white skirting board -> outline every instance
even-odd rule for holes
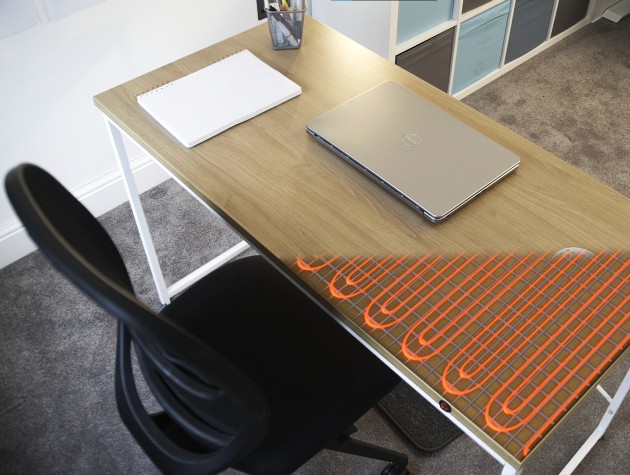
[[[630,0],[622,0],[622,1],[614,5],[608,9],[603,13],[602,17],[607,19],[616,23],[618,22],[626,16],[630,14]]]
[[[127,201],[127,197],[120,172],[117,168],[97,179],[73,191],[73,193],[95,216],[99,216],[121,204]],[[0,228],[0,268],[4,267],[34,251],[36,247],[19,221],[16,220]],[[163,169],[151,158],[145,155],[131,162],[133,173],[139,192],[141,193],[165,181],[168,177]]]

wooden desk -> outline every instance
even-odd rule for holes
[[[295,266],[299,257],[376,255],[407,256],[514,253],[547,252],[575,246],[596,252],[609,249],[630,249],[630,200],[617,193],[526,140],[309,17],[304,30],[303,44],[300,50],[273,51],[266,24],[257,27],[121,85],[95,97],[95,103],[106,116],[129,188],[132,204],[141,228],[143,217],[122,144],[120,132],[126,134],[199,199],[225,219],[245,239],[318,300],[436,406],[440,395],[425,383],[400,359],[382,347],[369,333],[340,310],[330,305],[326,295],[300,278]],[[304,129],[307,120],[386,80],[396,80],[519,155],[522,163],[518,170],[438,226],[427,221],[310,138]],[[188,150],[183,147],[137,105],[136,96],[245,48],[302,86],[304,94]],[[456,409],[447,415],[500,461],[508,472],[518,471],[527,456],[503,445]],[[155,257],[150,238],[144,241],[150,260]],[[158,286],[161,272],[153,270]]]

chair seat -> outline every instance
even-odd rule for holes
[[[365,394],[384,396],[396,386],[400,379],[340,325],[322,312],[320,308],[261,257],[255,256],[236,260],[211,273],[175,299],[162,312],[199,337],[212,345],[257,384],[267,400],[271,414],[270,433],[261,446],[246,456],[235,468],[252,473],[287,473],[294,470],[320,450],[325,443],[339,434],[339,427],[350,426],[369,409],[377,398],[365,398]]]
[[[43,253],[75,284],[119,321],[116,354],[115,391],[120,418],[146,454],[163,473],[201,475],[220,472],[231,466],[250,473],[282,474],[292,472],[324,447],[386,461],[404,470],[408,456],[348,438],[352,424],[396,385],[400,379],[310,299],[261,257],[247,258],[228,263],[187,289],[158,315],[136,298],[124,261],[105,229],[67,189],[46,171],[32,164],[21,164],[10,171],[6,179],[7,192],[16,212]],[[164,411],[150,415],[138,392],[131,349],[133,342],[144,380]]]

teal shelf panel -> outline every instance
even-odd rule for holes
[[[499,67],[503,48],[510,6],[511,1],[507,0],[486,11],[467,20],[461,24],[458,40],[457,52],[452,92],[456,93],[471,85],[486,76]]]
[[[414,37],[451,19],[453,10],[453,0],[437,0],[433,1],[421,0],[416,1],[410,0],[399,2],[399,7],[397,33],[397,44],[400,44]]]

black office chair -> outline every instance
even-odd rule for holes
[[[54,177],[35,165],[24,164],[10,171],[5,182],[10,201],[34,241],[55,266],[96,302],[118,319],[116,366],[116,399],[121,419],[149,457],[162,472],[194,474],[217,473],[231,466],[248,473],[283,474],[295,470],[324,447],[390,462],[382,473],[406,474],[407,456],[349,438],[355,421],[398,384],[399,378],[260,256],[244,258],[225,265],[189,288],[156,314],[137,299],[123,261],[110,237],[97,221]],[[137,392],[131,354],[132,341],[143,377],[164,411],[148,415]]]

